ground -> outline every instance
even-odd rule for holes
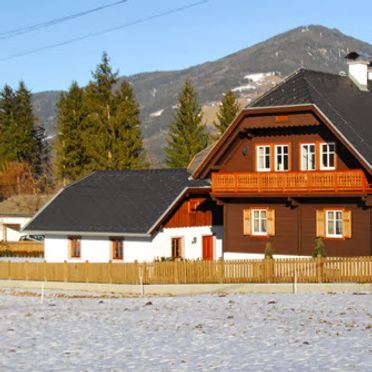
[[[325,370],[362,371],[372,370],[372,294],[323,294],[221,295],[211,295],[187,297],[158,297],[130,298],[94,295],[65,293],[47,292],[42,304],[38,293],[3,290],[0,294],[0,371],[27,370],[48,371],[52,370],[85,371],[99,370],[110,371],[128,370],[147,371],[176,371],[215,370],[231,371],[268,370],[282,371]]]

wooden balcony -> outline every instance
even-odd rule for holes
[[[315,171],[281,172],[272,172],[262,173],[258,172],[246,173],[228,172],[212,173],[212,194],[256,194],[260,193],[269,194],[282,194],[286,195],[295,194],[362,194],[370,193],[372,189],[368,183],[365,175],[362,170],[344,170],[340,171]]]

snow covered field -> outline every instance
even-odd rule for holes
[[[28,370],[91,371],[135,370],[139,371],[200,370],[247,371],[251,370],[284,371],[322,370],[367,371],[372,369],[372,294],[367,294],[230,295],[213,295],[188,297],[117,298],[96,296],[92,298],[80,298],[78,293],[73,297],[64,298],[55,293],[49,292],[41,305],[37,292],[26,293],[3,290],[0,294],[0,371]]]

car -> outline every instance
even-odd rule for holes
[[[19,241],[36,241],[40,242],[44,240],[45,236],[43,235],[22,235],[19,239]]]

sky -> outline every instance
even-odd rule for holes
[[[107,51],[114,69],[127,76],[142,72],[173,70],[181,69],[208,61],[212,61],[265,40],[279,33],[304,25],[316,24],[338,29],[344,33],[372,44],[372,29],[371,24],[372,0],[311,0],[140,0],[59,0],[0,0],[0,86],[7,84],[15,88],[22,79],[32,92],[67,89],[74,79],[83,87],[91,77],[91,72],[99,62],[103,51]],[[9,38],[11,31],[92,10],[99,7],[106,7],[101,10]],[[82,40],[47,49],[43,48],[81,38]],[[110,32],[101,33],[113,28],[119,28]],[[102,33],[85,39],[84,36]]]

